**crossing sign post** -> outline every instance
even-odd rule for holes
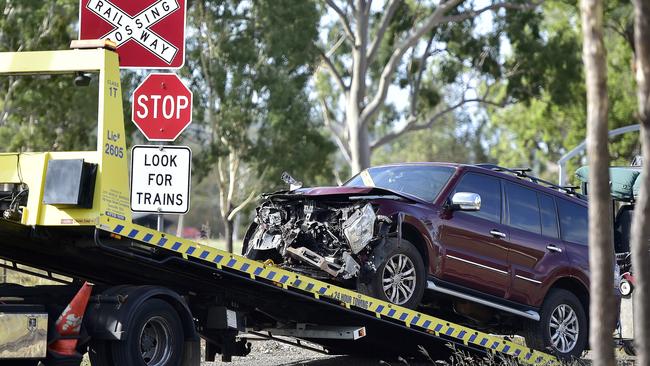
[[[80,0],[80,26],[79,39],[109,39],[116,42],[122,68],[137,68],[178,69],[184,65],[185,42],[186,0]]]
[[[132,151],[131,194],[131,210],[138,212],[158,212],[157,230],[164,231],[162,213],[185,214],[189,208],[189,191],[191,176],[191,151],[189,147],[175,146],[135,146]],[[174,141],[192,121],[192,93],[175,74],[152,73],[136,89],[133,94],[132,113],[132,120],[149,141]]]

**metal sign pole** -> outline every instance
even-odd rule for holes
[[[164,219],[163,214],[159,213],[157,215],[157,231],[162,232],[164,231]],[[164,142],[159,142],[161,152],[163,149]],[[159,206],[158,210],[160,211],[161,209]]]

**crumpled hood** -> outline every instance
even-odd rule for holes
[[[392,196],[392,198],[399,198],[411,201],[422,201],[416,197],[401,192],[393,191],[388,189],[376,187],[361,187],[339,186],[332,186],[330,187],[317,187],[301,188],[294,191],[284,191],[271,194],[268,196],[307,196],[316,198],[317,197],[328,197],[369,196]]]

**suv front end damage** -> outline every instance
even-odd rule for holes
[[[309,196],[298,193],[283,192],[264,196],[263,201],[257,210],[255,219],[245,239],[244,254],[249,258],[261,260],[270,260],[283,267],[319,278],[343,280],[347,280],[358,277],[362,268],[373,268],[371,258],[373,249],[390,233],[393,220],[385,216],[377,215],[372,203],[373,196]],[[385,195],[384,197],[400,198],[393,195]]]

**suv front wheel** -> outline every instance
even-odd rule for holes
[[[550,350],[560,358],[579,358],[586,347],[588,342],[588,324],[585,310],[579,299],[571,292],[561,289],[551,289],[548,294],[542,306],[539,323],[532,321],[528,323],[525,332],[526,343],[529,347],[542,350]]]
[[[382,300],[413,309],[417,308],[422,298],[426,284],[426,272],[423,260],[417,249],[412,243],[405,239],[399,241],[395,238],[388,238],[384,246],[378,248],[373,252],[374,262],[376,269],[373,273],[361,275],[359,279],[358,290],[364,293]]]

